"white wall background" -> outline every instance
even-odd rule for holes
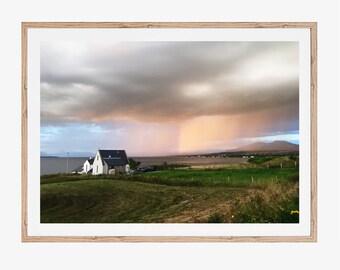
[[[57,1],[14,1],[1,1],[0,8],[1,33],[0,50],[0,65],[1,151],[0,160],[3,165],[0,184],[0,269],[76,269],[101,269],[105,267],[119,269],[208,269],[233,267],[237,269],[320,269],[327,266],[331,269],[340,269],[339,253],[340,247],[340,195],[339,182],[340,152],[339,133],[340,121],[339,76],[340,26],[339,21],[340,7],[337,0],[331,1],[299,1],[295,0],[275,1],[270,0],[250,1],[218,1],[210,0],[203,3],[196,1],[129,1],[94,1],[90,4],[80,1],[61,0]],[[20,114],[21,38],[20,33],[21,21],[317,21],[319,25],[319,73],[318,117],[319,121],[319,162],[318,173],[319,187],[318,191],[319,209],[319,243],[298,244],[286,243],[275,244],[235,243],[204,244],[200,243],[152,244],[125,244],[109,243],[101,244],[87,243],[83,244],[49,243],[22,244],[20,240],[21,193],[20,180]]]

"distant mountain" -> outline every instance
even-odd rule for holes
[[[74,152],[70,151],[69,153],[69,157],[85,157],[89,158],[90,157],[94,157],[95,155],[94,153],[90,152]],[[42,152],[40,154],[41,157],[67,157],[67,152],[50,153]]]
[[[269,143],[263,142],[258,142],[248,145],[237,148],[232,150],[232,152],[295,152],[299,151],[299,145],[290,143],[286,141],[276,141],[272,142],[267,142]]]

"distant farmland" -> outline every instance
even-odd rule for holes
[[[244,164],[247,162],[247,158],[237,157],[223,157],[215,156],[217,157],[203,156],[165,156],[163,157],[135,157],[134,159],[141,162],[141,166],[161,165],[165,163],[170,164],[179,164],[192,166],[209,165],[213,165],[236,164]]]

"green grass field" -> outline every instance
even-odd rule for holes
[[[298,180],[299,171],[298,168],[285,168],[281,169],[271,168],[268,169],[264,168],[250,168],[246,169],[209,169],[197,170],[193,169],[187,170],[178,170],[164,171],[150,172],[144,175],[148,177],[154,178],[158,177],[162,179],[166,179],[169,184],[173,180],[176,185],[195,183],[192,185],[210,186],[216,186],[220,185],[225,186],[246,186],[253,185],[262,186],[272,182],[282,182]]]
[[[41,223],[48,223],[189,223],[225,222],[230,223],[275,223],[298,222],[299,218],[298,179],[298,168],[250,168],[246,169],[204,169],[200,170],[192,169],[186,169],[152,172],[136,175],[89,176],[79,175],[58,175],[42,176],[41,181]]]

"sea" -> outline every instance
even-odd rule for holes
[[[62,157],[41,157],[40,160],[40,175],[54,174],[61,173],[70,173],[74,170],[83,165],[84,163],[88,158],[84,157],[72,157],[68,158]],[[68,165],[68,169],[67,166],[67,158],[69,163]]]

